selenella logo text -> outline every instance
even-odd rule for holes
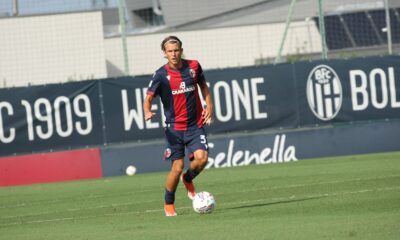
[[[229,139],[228,146],[218,146],[219,151],[213,148],[217,147],[211,142],[208,143],[210,149],[214,149],[212,152],[213,154],[209,156],[208,162],[205,168],[212,168],[210,167],[218,168],[244,166],[252,164],[264,164],[283,163],[297,161],[296,152],[296,147],[293,145],[286,145],[286,134],[276,135],[272,146],[266,146],[260,150],[256,151],[248,149],[237,149],[234,139]]]

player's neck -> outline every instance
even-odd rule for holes
[[[180,62],[179,60],[179,62],[175,64],[170,62],[168,64],[171,69],[175,70],[179,70],[183,65],[182,59]]]

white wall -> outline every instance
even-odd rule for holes
[[[101,12],[87,12],[81,13],[63,14],[0,19],[0,87],[6,87],[65,82],[71,80],[77,80],[96,79],[108,77],[121,76],[124,71],[124,65],[121,38],[117,37],[104,39]],[[127,40],[130,72],[133,75],[151,74],[158,68],[166,62],[160,47],[161,42],[167,35],[176,35],[182,38],[185,58],[199,60],[205,70],[211,69],[254,65],[257,59],[264,58],[274,58],[278,52],[285,26],[284,22],[274,24],[268,24],[201,30],[128,36]],[[321,44],[319,32],[312,21],[301,21],[291,23],[284,49],[283,54],[314,53],[321,51]]]
[[[63,14],[0,19],[0,86],[24,86],[30,83],[37,84],[63,82],[70,80],[79,80],[95,78],[103,78],[107,76],[105,60],[103,33],[101,16],[101,12],[88,12],[84,13]]]
[[[151,74],[165,62],[160,46],[161,41],[168,35],[177,35],[183,42],[184,54],[187,59],[198,59],[201,63],[204,69],[211,69],[254,65],[256,60],[262,58],[273,58],[277,55],[280,45],[285,26],[284,22],[283,23],[268,24],[203,30],[144,35],[131,36],[127,38],[130,74],[136,75]],[[318,30],[312,21],[291,22],[284,49],[282,54],[314,53],[321,52],[322,47]],[[105,40],[105,48],[107,61],[112,65],[114,70],[109,68],[109,76],[119,75],[123,70],[123,56],[121,38],[110,38]],[[115,67],[121,70],[115,72]]]

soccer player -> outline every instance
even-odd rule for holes
[[[203,127],[205,123],[210,124],[213,119],[213,105],[209,89],[206,82],[202,69],[198,61],[182,59],[183,48],[181,40],[174,36],[169,36],[162,41],[161,48],[168,63],[159,68],[154,74],[152,79],[149,85],[143,107],[146,121],[152,118],[156,114],[150,110],[153,97],[160,96],[163,105],[166,122],[165,134],[167,145],[164,154],[164,159],[171,162],[170,172],[168,173],[165,185],[165,200],[164,209],[166,216],[177,216],[174,205],[175,199],[175,193],[178,184],[181,179],[185,186],[189,198],[193,199],[196,194],[193,179],[203,170],[207,163],[208,159],[208,146],[206,133]],[[183,175],[184,163],[185,147],[190,154],[190,166]],[[199,87],[207,106],[203,109],[199,94],[198,89]]]

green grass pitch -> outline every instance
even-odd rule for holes
[[[305,160],[284,164],[262,165],[220,169],[211,169],[204,171],[196,181],[197,190],[209,191],[216,197],[217,207],[213,214],[201,215],[194,212],[182,184],[178,187],[176,199],[177,217],[171,218],[165,217],[162,208],[163,204],[164,182],[166,173],[142,174],[130,177],[116,177],[92,180],[14,187],[0,188],[0,240],[11,240],[27,239],[31,240],[124,239],[258,239],[341,239],[374,239],[400,239],[400,152]]]

